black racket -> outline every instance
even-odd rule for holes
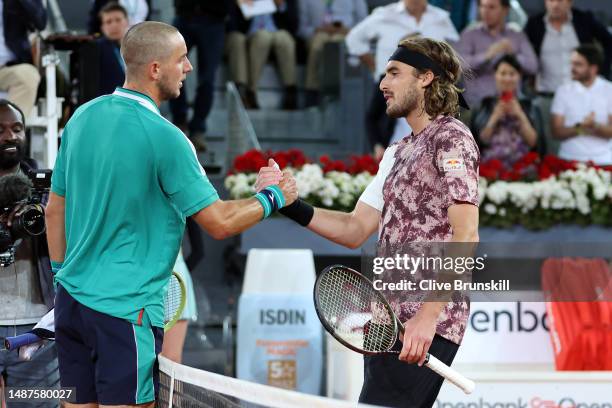
[[[374,289],[372,282],[360,273],[342,265],[334,265],[326,268],[317,278],[314,288],[314,301],[317,314],[324,327],[335,339],[348,348],[361,354],[372,355],[387,353],[399,353],[391,350],[400,334],[404,335],[404,328],[386,299],[378,290]],[[440,375],[461,389],[468,395],[475,389],[475,383],[428,353],[424,365]]]

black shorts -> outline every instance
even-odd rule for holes
[[[414,408],[430,408],[434,404],[444,379],[436,373],[426,367],[420,367],[416,364],[409,364],[399,360],[397,354],[383,354],[364,357],[364,382],[358,402],[389,407]],[[447,365],[451,364],[458,350],[458,345],[436,334],[430,347],[429,352]],[[394,346],[394,350],[400,350],[402,345],[398,340]]]
[[[157,356],[161,350],[164,329],[151,326],[145,317],[141,325],[133,324],[125,320],[98,312],[79,303],[59,284],[55,300],[55,331],[61,387],[76,387],[76,404],[97,403],[107,405],[129,405],[140,404],[154,401],[157,395],[159,383]]]

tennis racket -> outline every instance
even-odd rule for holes
[[[167,291],[164,297],[164,330],[167,331],[179,320],[185,308],[187,295],[186,287],[184,281],[177,272],[173,272],[170,278]],[[35,343],[47,338],[40,337],[34,333],[30,332],[15,336],[3,338],[4,350],[15,350],[23,346]]]
[[[372,282],[360,273],[342,265],[333,265],[324,269],[315,282],[314,291],[314,301],[317,314],[323,326],[335,339],[348,348],[359,353],[367,355],[374,355],[388,353],[399,353],[391,350],[399,336],[404,334],[404,328],[386,299],[378,290],[374,289]],[[475,389],[475,383],[428,353],[424,365],[443,377],[461,389],[468,395]]]
[[[180,318],[184,310],[186,303],[187,293],[186,286],[182,277],[177,272],[173,272],[171,275],[166,293],[164,297],[164,331],[168,331]]]

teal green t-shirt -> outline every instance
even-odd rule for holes
[[[78,109],[65,127],[52,178],[52,191],[65,198],[66,255],[63,265],[55,278],[78,302],[96,311],[137,323],[143,309],[154,326],[163,327],[163,295],[181,243],[186,218],[215,202],[219,197],[198,161],[193,146],[179,129],[162,117],[152,99],[141,93],[118,87],[113,94],[97,98]]]

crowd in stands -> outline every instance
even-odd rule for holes
[[[461,84],[471,108],[460,117],[469,126],[481,149],[482,160],[498,159],[510,166],[528,151],[557,153],[565,159],[612,165],[612,83],[608,81],[612,59],[612,36],[605,24],[588,11],[575,8],[571,0],[541,0],[545,12],[525,18],[514,0],[400,0],[369,10],[367,0],[273,0],[275,11],[246,18],[244,13],[256,0],[174,0],[176,26],[184,36],[189,49],[197,48],[197,86],[192,110],[188,109],[186,89],[171,104],[172,121],[186,133],[198,149],[203,149],[207,118],[213,103],[215,72],[225,59],[227,77],[234,82],[247,109],[259,109],[257,90],[264,66],[271,62],[276,68],[284,91],[280,109],[290,110],[317,105],[320,98],[321,68],[324,46],[331,42],[343,44],[349,55],[357,56],[373,77],[373,95],[366,112],[365,125],[375,156],[380,158],[386,147],[412,132],[404,119],[392,120],[385,113],[386,105],[378,86],[388,59],[401,39],[413,36],[425,36],[449,42],[462,57],[470,73]],[[32,111],[40,79],[39,70],[34,67],[27,32],[44,29],[47,16],[41,0],[3,0],[2,9],[4,25],[0,33],[0,89],[27,113]],[[124,80],[124,65],[119,52],[120,39],[130,26],[149,17],[152,8],[150,0],[96,0],[92,2],[88,27],[91,34],[99,35],[100,71],[99,95],[109,93]],[[560,142],[559,152],[551,151],[550,138]],[[298,61],[304,62],[304,79],[298,75]],[[305,52],[304,61],[299,61],[300,46]]]

